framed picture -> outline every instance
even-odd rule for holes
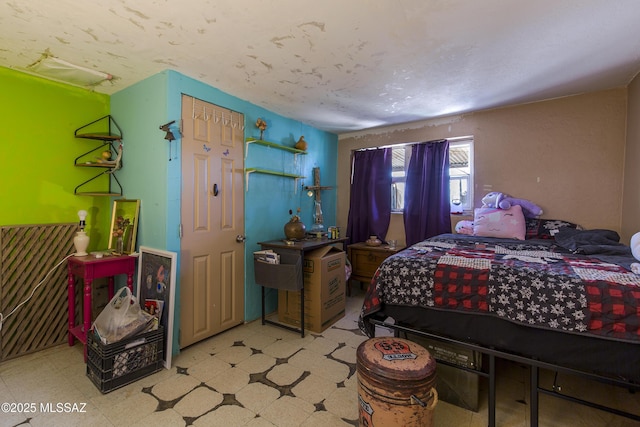
[[[111,225],[111,229],[108,248],[114,252],[128,254],[135,252],[135,248],[138,224],[140,204],[140,200],[134,200],[120,199],[113,202]],[[121,238],[121,248],[118,242]]]
[[[139,251],[137,290],[137,297],[141,307],[156,316],[159,320],[159,324],[163,326],[165,343],[164,350],[164,367],[169,370],[171,366],[173,336],[175,289],[177,253],[140,246]]]

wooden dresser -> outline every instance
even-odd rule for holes
[[[404,249],[403,247],[396,247],[392,250],[388,245],[374,246],[368,246],[363,242],[348,245],[348,257],[352,266],[352,273],[347,288],[347,294],[351,295],[351,285],[353,281],[357,281],[368,286],[376,271],[384,259]]]

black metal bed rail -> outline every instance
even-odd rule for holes
[[[557,398],[576,403],[640,422],[640,415],[616,409],[561,393],[556,390],[550,390],[539,386],[539,368],[570,374],[607,384],[625,388],[635,391],[640,390],[640,384],[631,383],[622,379],[608,377],[546,362],[471,343],[400,325],[388,323],[383,320],[372,318],[368,320],[374,325],[392,329],[397,337],[400,332],[414,334],[444,342],[461,346],[467,349],[477,351],[489,358],[488,372],[474,370],[444,361],[437,362],[480,375],[489,380],[488,401],[488,427],[495,427],[495,407],[496,403],[495,376],[495,357],[523,364],[530,368],[531,381],[530,388],[530,427],[538,427],[538,419],[539,405],[538,392]]]
[[[633,414],[628,412],[609,407],[593,402],[585,400],[572,396],[560,393],[559,391],[553,389],[549,389],[539,386],[539,367],[530,364],[531,372],[531,389],[547,395],[597,409],[606,412],[637,421],[640,421],[640,415]],[[629,387],[635,390],[640,386],[626,383],[625,387]],[[597,381],[601,377],[595,376],[598,378],[588,378]],[[583,373],[582,376],[586,376]],[[614,384],[620,386],[622,385]]]

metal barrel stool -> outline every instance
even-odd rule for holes
[[[357,350],[357,369],[359,412],[359,426],[364,427],[411,426],[429,427],[433,425],[433,413],[438,400],[435,385],[436,362],[425,348],[409,340],[392,337],[377,337],[368,340],[360,344]]]

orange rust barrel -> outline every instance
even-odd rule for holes
[[[377,337],[368,340],[360,344],[357,350],[357,367],[359,414],[359,426],[364,427],[410,426],[430,427],[433,423],[433,412],[437,403],[437,393],[435,387],[435,378],[436,362],[425,348],[408,340],[392,337]]]

